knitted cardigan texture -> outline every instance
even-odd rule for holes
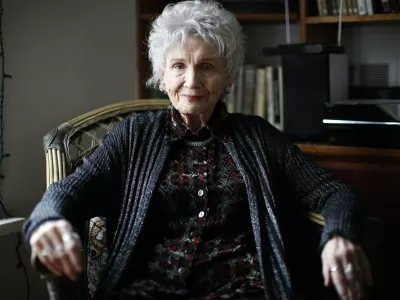
[[[352,188],[337,180],[329,173],[319,167],[265,120],[259,117],[239,114],[228,114],[226,123],[228,133],[224,139],[224,144],[234,160],[244,179],[247,191],[251,220],[267,299],[290,299],[292,291],[289,273],[285,261],[284,241],[280,226],[287,210],[306,210],[323,214],[325,221],[321,241],[322,246],[334,233],[357,243],[361,238],[364,216],[361,198]],[[73,174],[51,185],[33,211],[23,228],[27,245],[33,232],[44,222],[50,220],[67,219],[75,226],[95,216],[103,216],[107,218],[107,239],[109,243],[109,260],[96,292],[95,299],[105,299],[117,284],[138,240],[150,203],[171,148],[170,143],[165,137],[166,130],[167,110],[161,110],[136,113],[121,121],[115,129],[103,138],[99,147],[94,153],[84,159],[83,163]]]

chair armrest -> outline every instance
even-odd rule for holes
[[[31,255],[31,264],[34,269],[40,274],[40,278],[45,281],[47,288],[49,296],[49,300],[68,300],[72,299],[70,293],[69,294],[70,288],[67,286],[70,286],[72,281],[67,278],[68,277],[63,277],[57,276],[51,273],[40,261],[36,255]]]

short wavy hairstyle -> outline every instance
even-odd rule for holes
[[[233,82],[239,69],[243,65],[244,55],[244,42],[245,38],[242,32],[242,28],[232,13],[226,10],[219,3],[209,0],[205,1],[197,0],[192,1],[185,1],[167,5],[160,16],[153,22],[148,41],[149,56],[152,66],[152,74],[147,82],[147,86],[161,89],[162,79],[164,74],[166,61],[166,55],[169,49],[178,43],[183,44],[188,37],[200,37],[206,42],[215,45],[217,49],[217,55],[225,58],[227,75]]]

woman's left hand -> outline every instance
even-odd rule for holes
[[[349,241],[338,236],[335,236],[329,240],[323,248],[322,257],[323,274],[324,276],[326,286],[334,285],[337,292],[342,300],[354,300],[362,298],[364,295],[366,285],[372,285],[372,277],[369,262],[363,250],[358,246]]]

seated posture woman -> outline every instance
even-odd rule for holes
[[[325,284],[334,286],[342,299],[360,299],[371,277],[368,262],[359,244],[364,220],[361,201],[352,188],[335,179],[303,155],[300,150],[265,120],[259,117],[227,113],[224,98],[230,90],[244,56],[244,45],[241,27],[233,15],[214,2],[195,0],[169,4],[153,23],[149,38],[149,56],[152,63],[152,75],[148,83],[165,92],[173,103],[166,109],[136,113],[121,121],[117,128],[104,137],[100,145],[74,173],[50,186],[23,227],[27,243],[43,264],[56,275],[76,279],[83,268],[79,250],[79,237],[73,231],[73,226],[94,216],[107,217],[107,236],[110,256],[94,299],[292,299],[291,281],[285,256],[281,226],[288,209],[308,210],[323,214],[325,222],[321,239],[321,255]]]

